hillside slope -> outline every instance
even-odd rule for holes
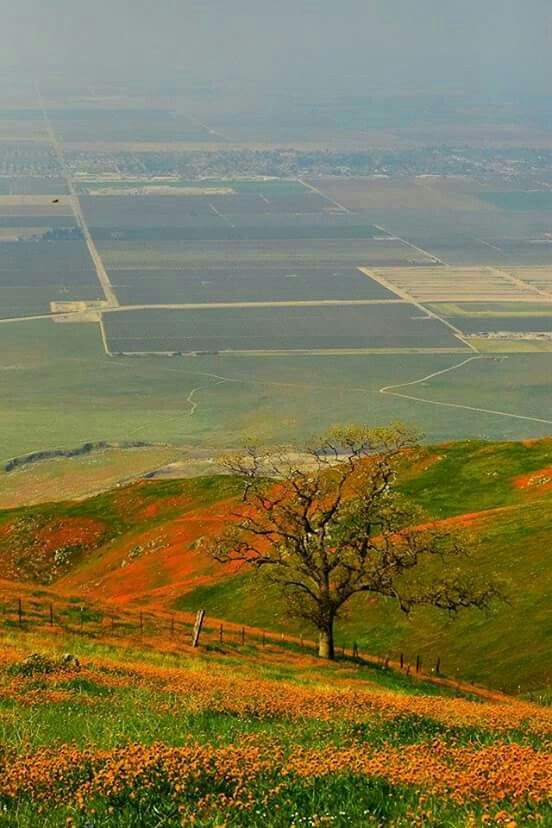
[[[549,747],[552,719],[548,708],[506,697],[487,700],[451,691],[386,670],[348,662],[330,664],[272,642],[260,645],[227,642],[194,650],[178,637],[114,639],[108,629],[101,637],[88,638],[46,625],[0,632],[0,825],[24,828],[161,826],[269,826],[311,825],[412,827],[549,825],[552,814],[547,797],[552,769]]]
[[[551,568],[549,559],[552,536],[552,439],[523,443],[465,442],[426,448],[420,457],[405,459],[400,484],[404,492],[421,504],[429,517],[467,526],[477,542],[476,552],[482,571],[498,571],[507,582],[509,603],[494,609],[490,615],[471,613],[454,620],[430,610],[420,611],[409,623],[387,602],[359,599],[337,626],[337,642],[349,647],[354,639],[367,652],[395,657],[402,651],[409,660],[419,654],[428,667],[439,657],[446,673],[511,691],[540,689],[549,685],[552,666]],[[239,480],[221,476],[183,480],[141,481],[77,502],[54,503],[0,511],[0,564],[3,575],[11,581],[45,585],[63,595],[110,602],[112,606],[191,610],[204,607],[210,615],[266,628],[306,632],[289,620],[280,599],[266,583],[245,571],[221,566],[203,557],[194,544],[199,537],[217,532],[227,522],[240,489]]]

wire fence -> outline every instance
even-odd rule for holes
[[[155,639],[171,640],[174,646],[212,648],[242,648],[247,646],[263,650],[268,647],[278,647],[318,656],[318,644],[302,634],[292,635],[210,618],[200,609],[195,617],[181,613],[164,613],[142,610],[112,609],[74,599],[68,599],[63,602],[34,596],[13,599],[0,603],[0,622],[6,628],[32,632],[47,629],[93,638],[109,638],[155,643]],[[336,658],[400,671],[407,676],[443,676],[440,656],[432,659],[428,670],[420,655],[410,656],[401,651],[394,659],[390,655],[376,656],[362,652],[357,642],[353,640],[348,648],[342,645],[336,646]]]

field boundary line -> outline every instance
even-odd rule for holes
[[[378,348],[308,349],[290,349],[286,350],[280,349],[223,350],[203,351],[182,351],[177,348],[163,351],[114,351],[109,354],[113,356],[137,357],[150,356],[171,356],[194,357],[227,355],[234,356],[259,356],[263,357],[278,356],[328,356],[409,354],[467,354],[467,349],[458,347],[442,348],[383,348]],[[140,338],[136,337],[137,341],[144,341]],[[130,339],[126,336],[125,341]]]
[[[403,244],[430,259],[430,261],[437,265],[446,266],[446,263],[438,257],[426,250],[410,242],[403,237],[396,234],[391,234],[387,229],[380,225],[374,224],[373,226],[387,235],[392,235]]]
[[[40,314],[34,316],[14,317],[0,318],[0,324],[3,324],[21,322],[32,321],[44,319],[53,319],[60,314]]]
[[[391,291],[419,309],[427,316],[440,322],[451,330],[459,340],[465,344],[472,352],[479,353],[477,348],[465,338],[463,332],[447,320],[416,300],[410,293],[403,288],[399,288],[389,281],[376,270],[372,270],[368,267],[359,267],[358,270],[376,281],[383,287]]]
[[[411,387],[423,383],[436,377],[456,370],[475,360],[484,360],[493,359],[493,357],[479,354],[470,357],[462,362],[432,373],[423,377],[409,382],[385,386],[379,389],[380,394],[393,396],[417,402],[443,407],[466,410],[475,412],[527,421],[537,422],[548,425],[552,425],[552,420],[496,410],[489,409],[463,404],[438,401],[412,395],[400,393],[397,389]]]
[[[102,312],[111,313],[129,311],[162,309],[187,310],[202,310],[236,308],[274,307],[335,306],[399,304],[405,304],[405,300],[399,299],[315,299],[311,300],[284,300],[227,302],[191,303],[136,304],[136,305],[127,304],[114,307],[102,308]]]
[[[346,206],[332,198],[316,187],[298,177],[297,180],[302,186],[311,191],[317,194],[326,200],[333,204],[341,210],[350,215],[354,214],[354,211],[346,207]]]
[[[66,182],[73,211],[76,222],[83,234],[85,242],[96,271],[97,277],[106,300],[109,306],[117,306],[119,302],[92,236],[89,229],[81,206],[79,197],[75,187],[65,159],[64,152],[48,113],[45,101],[38,83],[36,83],[36,92],[49,138],[60,165],[63,176]]]
[[[113,354],[109,347],[103,319],[103,317],[100,313],[99,325],[102,342],[106,355],[112,357]]]
[[[552,299],[552,295],[550,291],[543,290],[537,286],[523,280],[513,274],[510,271],[492,267],[488,268],[493,272],[502,275],[509,281],[526,291],[531,291],[535,293],[539,296],[543,297],[549,301]],[[535,301],[533,297],[530,298]]]

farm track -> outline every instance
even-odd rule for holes
[[[42,95],[39,85],[37,83],[37,94],[47,132],[51,143],[59,162],[62,173],[67,185],[69,196],[76,222],[83,235],[92,260],[103,292],[108,306],[116,307],[119,303],[99,253],[89,229],[81,206],[79,197],[73,183],[71,175],[66,163],[63,148],[58,138],[48,113],[45,101]]]
[[[140,304],[132,305],[120,305],[116,307],[102,308],[102,312],[112,312],[165,309],[186,310],[202,310],[228,308],[286,307],[294,307],[309,306],[314,307],[325,306],[374,305],[397,304],[405,304],[404,300],[400,299],[328,299],[322,300],[315,299],[311,300],[292,300],[258,301],[227,302],[193,303]]]
[[[34,321],[42,319],[53,319],[60,314],[51,314],[44,314],[28,316],[18,317],[14,317],[0,318],[0,324],[15,323],[19,322]]]
[[[383,277],[380,272],[374,271],[368,267],[360,267],[360,271],[374,280],[390,291],[401,297],[404,302],[411,304],[416,307],[426,315],[431,318],[435,319],[450,329],[459,340],[468,348],[474,352],[478,352],[474,345],[466,338],[460,329],[455,326],[446,319],[419,302],[408,292],[403,288],[398,287]]]
[[[475,355],[457,364],[409,382],[386,386],[380,389],[381,394],[393,396],[411,401],[443,407],[466,410],[479,413],[540,423],[543,424],[552,425],[552,420],[507,412],[499,410],[489,409],[463,404],[432,400],[427,398],[401,393],[396,389],[406,388],[424,383],[438,376],[455,371],[476,360],[487,359],[492,359],[492,357],[480,355]]]

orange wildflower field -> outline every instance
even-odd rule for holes
[[[271,825],[519,826],[552,824],[552,714],[548,708],[507,697],[497,702],[464,695],[385,670],[343,662],[325,666],[311,656],[270,646],[237,649],[210,646],[198,652],[184,645],[178,653],[67,637],[62,640],[45,632],[4,634],[0,667],[0,825],[32,826]],[[62,647],[71,648],[72,658],[61,657]]]

